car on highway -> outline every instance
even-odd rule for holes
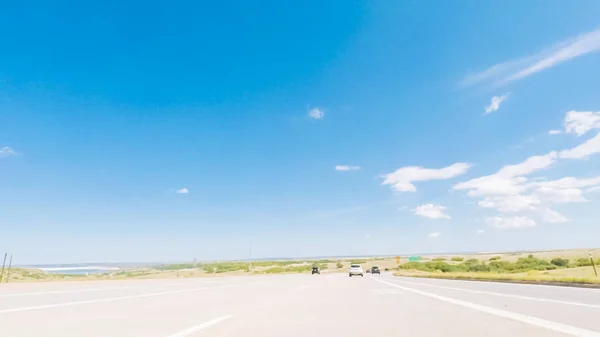
[[[371,273],[374,274],[380,274],[380,270],[378,266],[373,266],[371,269]]]
[[[320,271],[318,267],[312,267],[311,275],[312,274],[320,274]]]
[[[351,264],[350,266],[349,273],[349,277],[355,276],[359,276],[363,277],[364,276],[364,272],[362,266],[359,264]]]

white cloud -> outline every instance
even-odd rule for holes
[[[583,159],[589,156],[600,152],[600,132],[596,136],[573,148],[566,150],[560,151],[559,154],[560,158],[569,159]]]
[[[178,194],[188,194],[189,192],[190,191],[186,188],[182,188],[178,190],[175,192]]]
[[[539,213],[542,219],[542,221],[549,223],[561,223],[570,221],[571,220],[567,218],[561,214],[555,211],[548,208],[540,209]]]
[[[536,171],[548,168],[551,165],[557,160],[557,153],[553,151],[549,153],[544,155],[531,156],[521,163],[513,165],[508,165],[499,170],[497,174],[504,177],[513,177],[531,174]]]
[[[423,204],[425,205],[418,206],[415,210],[415,215],[433,219],[448,219],[452,218],[447,214],[443,212],[448,208],[440,205],[428,204]]]
[[[431,238],[436,238],[440,236],[442,234],[439,232],[433,232],[428,235]]]
[[[308,115],[310,118],[317,119],[321,119],[324,117],[325,113],[322,109],[317,107],[310,110],[309,109]]]
[[[522,195],[518,194],[516,195],[496,197],[487,197],[478,203],[479,206],[485,208],[492,208],[504,213],[520,212],[522,211],[535,210],[541,203],[538,197],[533,195]]]
[[[365,236],[365,240],[366,238],[367,240],[371,238],[371,235],[370,234],[366,234]]]
[[[462,82],[462,86],[467,86],[472,85],[486,81],[498,84],[503,84],[524,78],[536,73],[583,55],[600,50],[600,30],[595,30],[557,44],[552,48],[527,57],[495,65],[479,73],[467,76]]]
[[[502,103],[508,98],[509,94],[510,93],[506,93],[500,96],[493,96],[489,105],[485,107],[485,112],[482,114],[485,115],[497,111],[500,107],[501,103]]]
[[[562,133],[562,131],[560,130],[549,130],[548,133],[550,135],[557,135]]]
[[[550,208],[551,205],[584,202],[588,201],[583,194],[589,189],[600,185],[600,177],[584,179],[573,177],[566,177],[551,181],[536,179],[530,180],[526,177],[533,173],[550,167],[559,160],[567,159],[580,159],[600,151],[600,135],[597,136],[571,149],[557,152],[553,151],[544,155],[532,156],[517,164],[504,166],[494,174],[475,178],[468,181],[456,184],[452,189],[461,190],[466,190],[468,196],[483,198],[478,203],[479,207],[494,209],[502,213],[524,213],[528,215],[534,215],[544,222],[554,223],[570,221],[568,218]],[[510,225],[504,221],[500,223],[497,217],[489,221],[496,221],[498,226],[509,228],[516,227]],[[523,217],[501,218],[511,222],[522,221]]]
[[[587,194],[588,193],[595,192],[599,192],[600,190],[600,185],[598,186],[593,187],[586,189]]]
[[[580,112],[572,110],[572,111],[567,112],[564,123],[565,131],[568,133],[573,133],[580,136],[593,129],[600,128],[600,111],[594,112]]]
[[[394,172],[389,174],[383,175],[384,180],[381,185],[391,185],[395,191],[404,192],[412,192],[416,191],[416,187],[411,183],[416,181],[443,180],[452,178],[465,173],[471,166],[469,163],[456,163],[455,164],[439,169],[430,169],[414,166],[400,168]]]
[[[536,222],[530,218],[522,216],[522,217],[516,216],[518,217],[504,217],[506,218],[495,216],[497,217],[489,217],[484,220],[489,225],[502,229],[519,228],[525,228],[532,227],[536,226]]]
[[[336,167],[335,165],[335,170],[338,171],[349,171],[360,170],[361,167],[359,166],[355,166],[341,165],[337,165]]]
[[[478,229],[476,232],[477,235],[480,235],[484,233],[486,231],[482,229]]]
[[[552,203],[564,203],[585,202],[588,200],[583,196],[583,192],[581,188],[600,186],[600,176],[595,178],[581,179],[573,177],[565,177],[557,180],[537,182],[530,185],[534,190],[534,192],[541,200]]]
[[[473,197],[478,196],[498,196],[515,195],[524,191],[525,187],[523,183],[527,182],[527,178],[523,176],[546,168],[553,164],[557,159],[557,153],[553,151],[545,155],[535,156],[531,156],[524,161],[518,164],[504,166],[495,174],[476,178],[455,185],[452,189],[461,190],[468,190],[468,195]]]
[[[7,146],[0,148],[0,157],[5,157],[12,156],[16,155],[16,152],[11,148]]]

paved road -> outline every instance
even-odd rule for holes
[[[84,337],[228,337],[249,336],[272,337],[328,336],[361,337],[409,336],[414,337],[459,336],[464,337],[505,336],[573,336],[600,337],[600,290],[543,286],[400,278],[389,275],[357,277],[350,278],[346,274],[257,276],[190,279],[115,281],[70,283],[5,284],[0,286],[0,336],[15,337],[42,337],[47,336]]]

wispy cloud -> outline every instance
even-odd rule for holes
[[[480,235],[485,233],[485,230],[481,229],[478,229],[476,232],[477,235]]]
[[[428,235],[430,239],[431,238],[436,238],[440,236],[442,234],[439,232],[433,232]]]
[[[415,166],[403,167],[391,173],[383,175],[384,180],[381,185],[391,185],[394,190],[400,192],[412,192],[416,191],[416,186],[411,183],[418,181],[441,180],[449,179],[463,174],[467,172],[471,165],[467,163],[455,163],[455,164],[439,169],[429,169]]]
[[[444,212],[447,208],[443,206],[439,205],[429,204],[423,204],[425,205],[418,206],[415,210],[415,215],[432,219],[450,219],[450,216]]]
[[[560,158],[569,159],[581,159],[586,158],[593,154],[600,153],[600,132],[596,136],[573,148],[561,151],[559,153]]]
[[[468,196],[482,199],[476,204],[480,207],[495,210],[503,214],[510,213],[522,214],[527,216],[505,217],[492,217],[487,220],[488,224],[501,228],[518,228],[535,226],[536,222],[528,216],[532,216],[541,222],[552,223],[568,222],[570,219],[550,208],[556,204],[562,204],[588,202],[583,194],[600,186],[600,176],[585,178],[573,177],[569,176],[554,180],[538,179],[528,177],[533,173],[550,168],[559,162],[567,160],[578,160],[585,159],[600,152],[600,132],[596,135],[574,147],[558,151],[552,151],[546,154],[531,156],[520,163],[504,166],[495,173],[478,177],[456,184],[452,189],[459,190],[466,190]],[[589,131],[600,127],[596,122],[594,113],[588,113],[578,114],[571,111],[565,117],[565,132],[582,135]]]
[[[600,128],[600,111],[593,112],[587,111],[576,111],[572,110],[572,111],[567,112],[564,123],[565,132],[569,133],[573,133],[579,136],[583,135],[592,129],[596,129]]]
[[[325,113],[323,110],[323,109],[317,107],[310,110],[309,109],[308,115],[310,118],[315,119],[321,119],[324,117]]]
[[[497,228],[503,229],[516,228],[525,228],[532,227],[536,226],[536,222],[528,217],[489,217],[485,219],[486,223]]]
[[[16,152],[11,148],[7,146],[0,148],[0,157],[7,157],[16,155]]]
[[[562,63],[587,54],[600,50],[600,29],[598,29],[578,36],[559,43],[551,48],[523,58],[497,64],[481,72],[469,75],[460,83],[464,86],[468,86],[483,82],[499,84],[503,84],[521,79],[550,68]]]
[[[562,133],[562,131],[560,130],[554,129],[556,130],[549,130],[548,133],[550,135],[557,135]]]
[[[493,96],[489,105],[485,107],[485,110],[483,114],[484,116],[493,112],[497,111],[500,107],[500,106],[504,101],[508,99],[510,93],[506,93],[500,96]]]
[[[177,194],[188,194],[189,192],[188,188],[184,188],[186,187],[182,188],[176,191]]]
[[[335,170],[338,171],[351,171],[360,170],[361,168],[360,166],[338,165],[336,167],[335,165]]]

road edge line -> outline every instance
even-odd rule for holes
[[[530,316],[487,306],[435,294],[403,286],[393,283],[385,281],[372,277],[375,281],[407,291],[456,305],[468,308],[493,315],[505,318],[554,331],[564,333],[572,336],[583,337],[600,337],[600,333],[594,331],[576,327],[569,325],[550,321]]]
[[[229,319],[233,317],[233,315],[227,315],[225,316],[219,317],[214,319],[186,329],[176,333],[168,335],[167,337],[185,337],[202,330],[222,322]]]

